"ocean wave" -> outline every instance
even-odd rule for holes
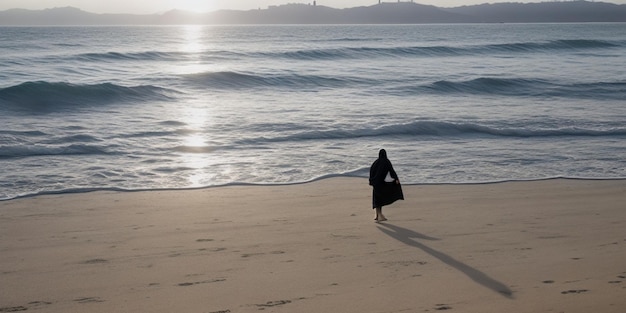
[[[422,56],[439,56],[460,55],[469,53],[466,49],[457,48],[446,46],[420,46],[416,47],[352,47],[325,49],[309,49],[271,53],[264,53],[258,56],[262,57],[279,58],[302,60],[324,60],[347,59],[360,59],[365,58],[369,59],[381,57],[399,57]]]
[[[10,108],[24,110],[30,110],[44,112],[62,108],[66,106],[75,106],[82,105],[87,106],[113,103],[155,101],[172,99],[171,94],[176,93],[172,90],[150,85],[127,87],[111,83],[91,84],[75,84],[60,82],[32,81],[0,89],[0,108]]]
[[[14,145],[0,146],[0,159],[16,158],[20,158],[36,156],[67,155],[103,155],[110,154],[104,147],[92,145],[78,144],[71,144],[73,145],[57,146],[35,145]]]
[[[483,77],[464,81],[453,81],[443,80],[428,84],[401,86],[389,88],[384,92],[404,95],[428,93],[447,95],[461,94],[484,95],[520,96],[541,97],[555,97],[585,99],[593,99],[620,100],[626,98],[626,82],[602,82],[580,83],[563,84],[540,79],[510,78],[502,78]]]
[[[283,58],[301,60],[321,60],[344,59],[376,58],[379,57],[403,57],[458,56],[499,53],[521,53],[558,51],[578,50],[605,49],[619,47],[626,45],[624,42],[580,39],[581,40],[557,40],[542,42],[527,42],[498,44],[459,46],[436,45],[434,46],[410,46],[388,47],[349,47],[325,49],[308,49],[270,53],[260,53],[259,57]]]
[[[317,140],[342,140],[369,137],[394,137],[401,136],[416,137],[420,136],[437,137],[458,137],[476,135],[503,137],[518,137],[522,138],[533,137],[566,137],[570,136],[581,137],[626,136],[626,128],[592,129],[574,127],[552,128],[530,128],[496,127],[471,123],[460,123],[436,121],[416,121],[411,123],[391,125],[375,128],[361,128],[349,130],[338,129],[332,130],[308,131],[298,133],[287,136],[254,138],[241,140],[236,143],[250,145],[261,144],[269,142],[283,142]]]
[[[312,90],[322,88],[354,88],[364,90],[375,89],[384,94],[407,96],[426,94],[449,95],[493,95],[519,97],[556,97],[582,99],[607,100],[619,100],[626,99],[626,82],[614,81],[580,83],[556,82],[543,79],[529,78],[511,78],[481,77],[463,81],[457,81],[443,80],[434,82],[413,84],[407,85],[405,81],[399,81],[394,78],[376,80],[355,76],[332,77],[319,75],[246,73],[229,71],[208,72],[184,75],[182,78],[187,85],[209,88],[226,90],[256,88],[294,89],[300,91]]]
[[[371,46],[303,49],[272,52],[256,52],[248,53],[226,50],[207,50],[192,54],[206,60],[254,58],[269,59],[284,59],[308,61],[313,60],[370,59],[385,57],[447,57],[474,55],[487,55],[497,53],[524,53],[562,51],[573,51],[616,48],[625,46],[626,42],[603,40],[577,39],[565,39],[540,42],[515,42],[502,44],[468,45],[459,46],[453,45],[375,47]],[[152,62],[159,61],[180,61],[190,56],[190,52],[149,50],[150,51],[126,52],[120,52],[114,51],[81,53],[62,56],[63,61],[101,62],[142,61]],[[362,39],[343,38],[335,40],[340,42],[363,41]]]
[[[185,75],[183,78],[189,83],[203,87],[209,87],[219,89],[230,89],[253,88],[269,87],[274,88],[291,88],[295,87],[300,88],[336,88],[345,86],[349,86],[358,82],[357,79],[342,78],[313,75],[299,75],[295,74],[287,75],[261,75],[227,71],[220,72],[209,72]]]
[[[618,47],[623,45],[623,43],[612,41],[599,40],[579,39],[573,39],[569,40],[555,40],[543,42],[528,42],[520,43],[498,44],[487,45],[475,48],[475,50],[496,51],[530,52],[539,51],[562,50],[600,49]]]
[[[34,130],[28,131],[22,131],[4,130],[0,130],[0,135],[24,136],[27,137],[36,137],[47,136],[48,134],[43,132]]]
[[[261,53],[247,53],[238,51],[220,50],[206,50],[190,52],[174,51],[166,51],[152,50],[150,51],[128,52],[119,52],[115,51],[103,52],[94,52],[75,54],[71,54],[59,56],[53,56],[48,60],[57,60],[61,58],[63,62],[71,61],[88,62],[101,62],[105,63],[126,62],[176,62],[183,61],[191,57],[195,60],[199,58],[203,60],[233,60],[251,57],[265,57],[269,55]]]
[[[444,80],[435,82],[431,84],[416,87],[420,90],[429,90],[438,93],[449,94],[453,93],[476,94],[494,94],[517,95],[533,95],[539,92],[541,86],[553,85],[543,80],[533,79],[509,78],[496,78],[483,77],[470,80],[457,82]]]
[[[76,135],[63,136],[56,138],[52,138],[44,140],[40,142],[47,145],[52,145],[72,143],[84,143],[101,142],[102,140],[94,136],[89,135],[85,134],[80,134]]]
[[[142,52],[128,52],[124,53],[118,52],[92,53],[85,53],[72,56],[73,59],[80,61],[114,61],[169,61],[181,59],[182,53],[178,52],[147,51]]]

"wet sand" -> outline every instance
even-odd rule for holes
[[[404,186],[405,200],[384,208],[388,222],[374,223],[368,180],[356,178],[333,178],[311,183],[285,186],[232,186],[183,191],[99,192],[43,196],[0,202],[0,312],[30,311],[49,312],[355,312],[623,312],[626,304],[626,180],[553,180],[472,185],[430,185]]]

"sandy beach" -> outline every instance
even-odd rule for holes
[[[361,312],[584,312],[623,313],[626,307],[626,180],[555,180],[468,185],[426,185],[404,186],[405,199],[383,209],[389,221],[375,224],[367,180],[358,178],[333,178],[305,184],[282,186],[233,186],[181,191],[99,192],[40,196],[0,202],[0,312],[32,311],[43,312]]]

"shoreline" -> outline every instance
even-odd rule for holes
[[[299,185],[234,186],[186,190],[134,192],[99,191],[87,193],[46,195],[0,202],[0,275],[5,287],[0,294],[0,311],[33,310],[44,312],[144,312],[321,312],[421,312],[447,310],[466,312],[621,312],[626,305],[623,295],[626,290],[626,211],[626,180],[578,180],[566,179],[462,185],[403,185],[406,199],[384,208],[388,222],[374,224],[370,189],[365,178],[336,177]]]
[[[214,185],[193,187],[175,187],[136,189],[128,189],[121,187],[87,188],[73,188],[58,190],[36,192],[5,198],[0,198],[0,202],[16,200],[49,195],[67,195],[97,192],[147,192],[170,191],[188,191],[228,187],[264,187],[287,186],[304,185],[321,181],[340,178],[367,179],[367,177],[353,175],[335,174],[329,174],[306,181],[283,183],[257,183],[235,182],[218,185]],[[428,186],[483,185],[517,182],[532,182],[556,180],[601,181],[615,181],[626,180],[626,177],[572,177],[557,176],[553,177],[524,179],[508,179],[489,181],[467,182],[458,182],[406,183],[402,182],[402,186]]]

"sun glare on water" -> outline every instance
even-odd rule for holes
[[[179,112],[181,121],[184,121],[188,128],[188,133],[183,136],[179,150],[181,156],[180,161],[185,167],[192,168],[192,172],[187,178],[189,184],[195,187],[205,185],[210,181],[215,174],[205,169],[214,162],[213,147],[211,147],[206,133],[202,131],[210,122],[210,109],[195,107],[188,107]]]
[[[186,147],[195,148],[201,148],[205,146],[205,138],[200,135],[190,135],[184,138],[184,144]]]
[[[205,48],[202,42],[202,38],[204,27],[200,25],[185,25],[182,30],[183,34],[184,43],[181,49],[183,52],[192,53],[196,53],[200,52]]]
[[[203,37],[208,29],[206,26],[200,25],[186,25],[184,26],[180,26],[180,40],[179,51],[185,53],[187,56],[187,61],[172,66],[172,70],[179,75],[183,75],[201,73],[211,70],[215,66],[202,60],[202,53],[208,49]]]

